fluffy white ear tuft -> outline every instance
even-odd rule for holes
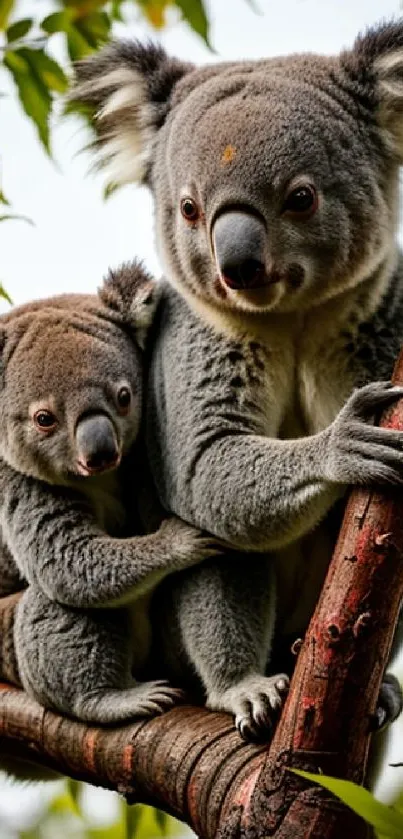
[[[135,41],[123,41],[110,44],[98,53],[76,64],[76,80],[69,97],[72,108],[84,109],[91,119],[97,134],[96,146],[99,152],[99,162],[109,168],[111,182],[117,185],[135,181],[146,182],[152,162],[154,138],[169,112],[173,91],[178,81],[192,69],[191,65],[169,57],[162,47],[151,43],[145,44]]]
[[[126,67],[121,67],[110,71],[100,78],[77,87],[76,92],[78,96],[86,97],[96,95],[102,99],[103,105],[93,114],[101,142],[98,146],[100,164],[107,167],[111,181],[118,185],[131,182],[140,182],[144,181],[151,160],[153,139],[156,132],[156,116],[155,109],[149,100],[146,84],[138,71]]]

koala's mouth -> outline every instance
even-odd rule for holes
[[[82,476],[87,477],[95,475],[99,475],[113,470],[118,468],[121,460],[121,454],[117,454],[113,457],[108,457],[100,458],[96,462],[90,463],[86,463],[80,460],[76,460],[77,473]]]
[[[236,291],[243,290],[249,290],[265,288],[270,285],[280,282],[283,278],[279,272],[266,273],[265,266],[261,263],[252,259],[239,266],[235,266],[231,271],[227,271],[219,274],[219,279],[229,288]]]
[[[305,271],[303,267],[297,263],[293,263],[283,270],[273,269],[267,273],[264,266],[259,263],[256,265],[242,266],[242,270],[235,270],[229,273],[219,273],[216,278],[215,288],[219,285],[223,288],[238,292],[250,292],[267,289],[282,283],[290,290],[297,290],[303,285],[305,278]]]

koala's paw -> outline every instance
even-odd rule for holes
[[[160,681],[150,681],[136,685],[132,690],[136,695],[136,700],[138,704],[138,716],[149,716],[161,714],[179,703],[184,701],[185,696],[183,692],[179,689],[173,687],[167,682],[162,680]]]
[[[244,739],[250,741],[260,741],[268,738],[272,732],[273,721],[278,714],[282,706],[289,687],[289,677],[285,674],[279,674],[269,677],[257,675],[248,676],[234,686],[221,693],[216,692],[208,697],[206,704],[211,710],[224,710],[234,715],[236,728]]]
[[[185,694],[180,690],[173,687],[166,681],[151,681],[142,683],[137,683],[132,687],[122,690],[98,691],[79,698],[75,704],[74,715],[80,719],[93,723],[109,724],[117,723],[159,715],[185,700]]]
[[[177,517],[171,517],[162,523],[160,530],[164,533],[164,538],[168,539],[173,559],[175,570],[179,570],[190,566],[210,557],[223,553],[223,547],[219,540],[196,528],[189,525]]]
[[[390,673],[385,673],[381,686],[376,710],[373,722],[373,730],[378,731],[394,721],[399,715],[403,708],[403,696],[400,684],[396,677]]]
[[[403,432],[379,427],[373,425],[374,417],[377,413],[399,399],[403,397],[403,387],[393,386],[390,382],[374,382],[355,391],[351,396],[327,431],[329,436],[325,460],[325,477],[336,482],[350,484],[403,484]]]

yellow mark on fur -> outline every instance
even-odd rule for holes
[[[230,144],[225,147],[225,148],[222,155],[221,160],[222,165],[226,165],[232,162],[234,159],[236,155],[237,151],[235,147]]]

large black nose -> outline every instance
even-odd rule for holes
[[[104,414],[88,415],[80,420],[76,429],[77,462],[79,471],[83,474],[93,474],[106,471],[118,465],[120,457],[119,448],[114,427],[109,418]]]
[[[265,257],[266,231],[263,221],[251,213],[239,211],[228,211],[219,215],[213,225],[212,238],[217,265],[221,278],[231,289],[244,289],[256,288],[266,285]]]

